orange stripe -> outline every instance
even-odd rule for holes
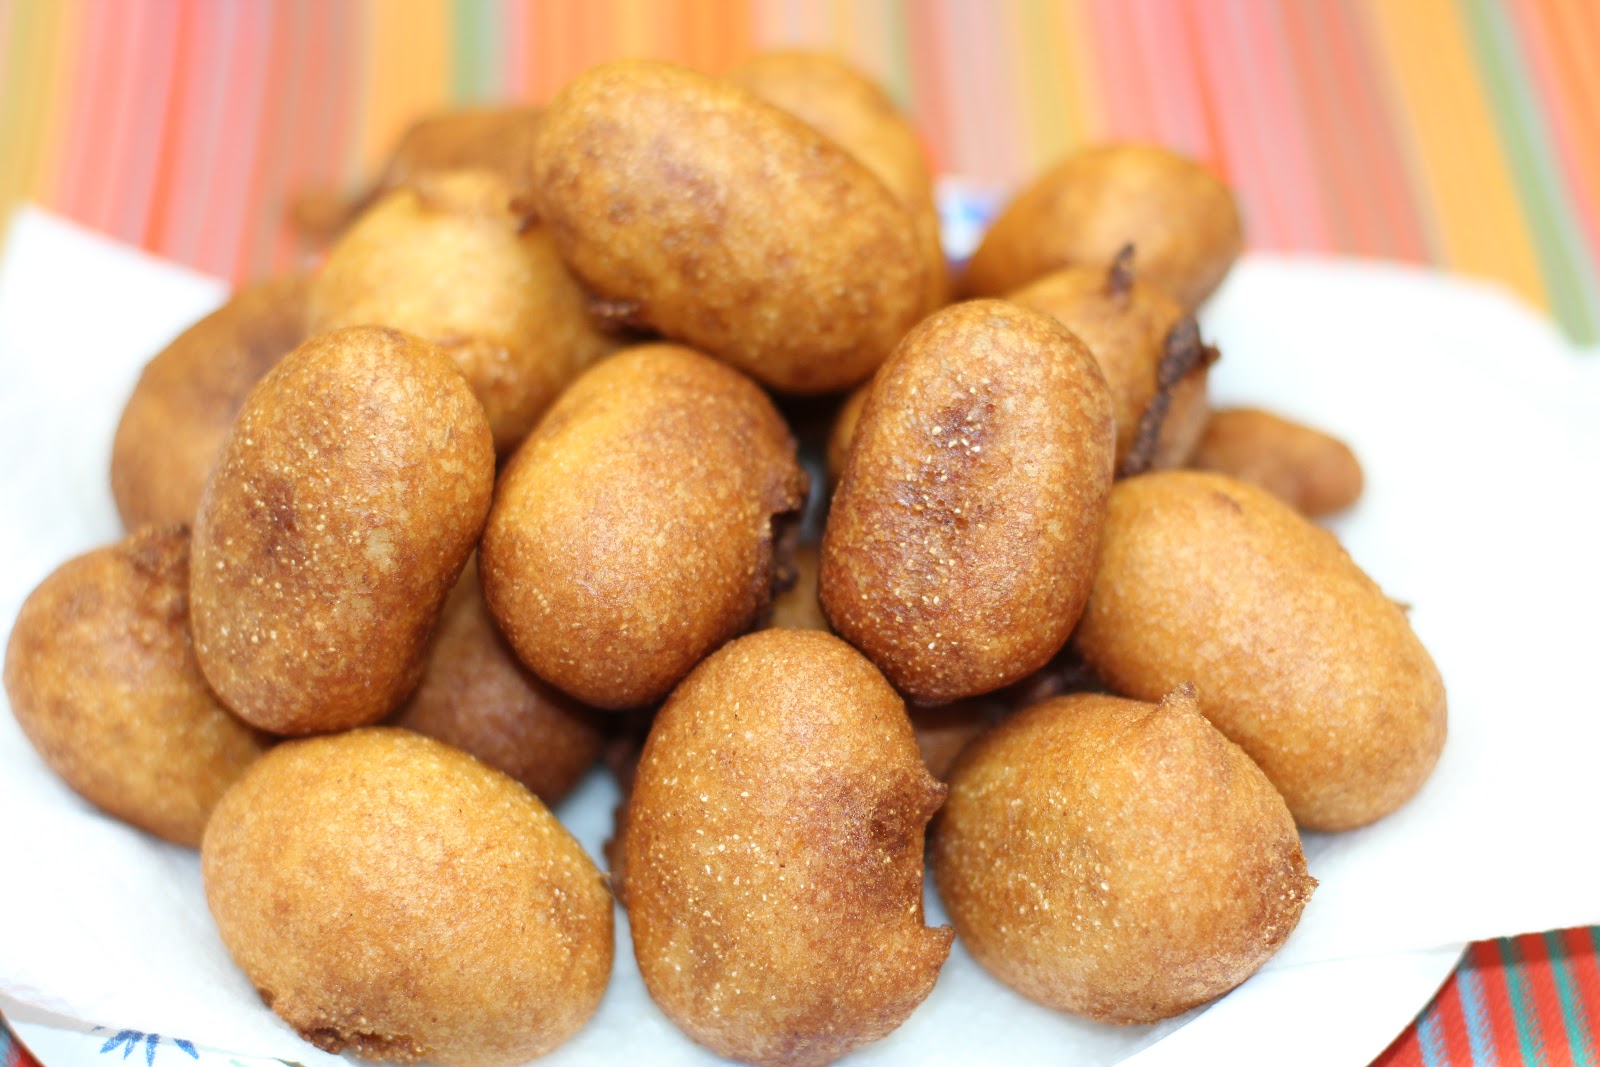
[[[1429,257],[1427,238],[1416,208],[1417,197],[1394,123],[1393,109],[1386,105],[1373,66],[1375,47],[1365,36],[1358,10],[1343,4],[1323,3],[1317,32],[1321,47],[1314,50],[1329,57],[1333,79],[1330,106],[1340,118],[1328,120],[1347,130],[1351,137],[1348,161],[1358,177],[1349,180],[1362,213],[1371,216],[1376,238],[1373,252],[1421,261]]]
[[[154,176],[154,193],[140,244],[146,247],[157,248],[169,217],[176,207],[171,197],[180,146],[182,142],[180,127],[184,113],[183,105],[186,99],[198,91],[193,75],[193,58],[195,47],[195,6],[198,0],[179,0],[173,52],[171,57],[172,87],[167,97]]]
[[[1472,274],[1500,279],[1526,298],[1542,306],[1546,301],[1538,265],[1505,158],[1495,138],[1494,119],[1477,76],[1460,17],[1451,0],[1411,0],[1405,3],[1365,0],[1364,8],[1397,89],[1406,131],[1417,152],[1423,188],[1439,223],[1439,244],[1446,266]]]
[[[1463,966],[1470,967],[1482,985],[1485,1010],[1495,1047],[1505,1056],[1511,1056],[1518,1047],[1518,1033],[1516,1021],[1510,1002],[1504,967],[1495,942],[1476,942],[1468,948]]]
[[[66,119],[68,133],[58,185],[53,201],[64,214],[82,219],[85,206],[89,201],[96,133],[95,122],[102,96],[101,83],[106,72],[112,39],[114,13],[108,13],[103,0],[88,0],[89,8],[83,21],[85,31],[75,70]]]
[[[448,5],[442,0],[383,0],[367,7],[370,66],[364,120],[359,126],[363,135],[361,157],[364,173],[373,173],[380,166],[406,127],[419,117],[443,107],[450,100],[451,24]]]

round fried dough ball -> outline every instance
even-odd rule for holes
[[[1164,292],[1135,278],[1134,253],[1129,247],[1108,267],[1072,267],[1051,273],[1010,295],[1010,301],[1052,316],[1087,345],[1105,376],[1113,397],[1119,476],[1182,465],[1192,452],[1205,419],[1207,369],[1216,352],[1200,343],[1194,321]],[[1197,419],[1189,410],[1192,406],[1201,409]]]
[[[302,234],[318,244],[331,240],[371,204],[394,189],[450,171],[485,170],[501,175],[514,197],[526,197],[531,189],[533,143],[541,109],[535,106],[490,106],[458,108],[422,117],[405,130],[370,191],[354,197],[329,190],[304,192],[296,197],[291,208],[295,224]]]
[[[665,63],[629,59],[596,67],[567,85],[544,112],[535,149],[536,194],[540,212],[566,263],[620,323],[649,327],[730,363],[771,388],[799,394],[842,390],[867,378],[922,313],[927,289],[925,259],[913,217],[863,163],[800,119],[731,83]]]
[[[45,762],[73,789],[107,813],[180,845],[198,846],[209,814],[224,792],[267,747],[269,739],[230,716],[208,689],[194,658],[188,628],[189,539],[186,527],[141,527],[123,541],[68,561],[43,581],[22,606],[7,646],[4,676],[6,692],[18,724]]]
[[[652,998],[683,1032],[718,1054],[765,1067],[819,1067],[896,1029],[928,994],[950,949],[951,933],[922,925],[923,829],[944,795],[923,766],[901,701],[871,664],[840,640],[814,631],[765,630],[734,641],[707,659],[680,685],[657,716],[636,772],[623,835],[627,903],[637,963]]]
[[[494,454],[485,415],[455,365],[435,347],[395,330],[362,327],[316,335],[285,357],[250,394],[224,444],[198,511],[193,539],[192,623],[197,660],[217,695],[246,722],[276,733],[312,733],[374,723],[394,710],[420,681],[429,635],[482,530],[493,490]]]
[[[402,135],[374,188],[375,196],[417,181],[460,170],[488,170],[500,175],[514,198],[530,193],[533,169],[533,146],[541,109],[535,105],[460,107],[424,117],[413,123]]]
[[[516,782],[441,742],[399,729],[369,728],[280,744],[224,797],[207,829],[201,855],[205,896],[225,946],[268,1005],[308,1041],[325,1050],[381,1059],[467,1065],[511,1065],[548,1052],[574,1035],[594,1012],[609,980],[613,949],[613,903],[593,862],[540,801]]]
[[[928,269],[923,313],[931,313],[949,301],[949,272],[940,240],[940,222],[935,200],[933,178],[916,131],[880,85],[834,54],[809,51],[777,51],[761,54],[735,68],[727,77],[762,99],[798,117],[841,146],[873,172],[912,215]]]
[[[596,713],[543,682],[519,662],[487,611],[475,566],[468,566],[443,610],[420,685],[390,724],[425,734],[464,750],[521,782],[551,807],[564,798],[598,759],[605,739]]]
[[[183,332],[145,367],[119,421],[112,448],[110,484],[124,526],[130,530],[145,524],[192,523],[223,438],[253,385],[283,356],[307,337],[307,284],[303,278],[283,278],[240,289],[226,304]]]
[[[430,174],[385,196],[361,216],[331,249],[311,288],[310,318],[317,332],[361,324],[394,327],[435,343],[458,364],[487,413],[497,452],[508,453],[528,432],[563,387],[616,344],[589,319],[584,295],[561,263],[547,231],[531,222],[528,208],[517,204],[504,178],[487,170]]]
[[[1113,490],[1101,542],[1101,564],[1074,640],[1087,661],[1115,692],[1150,701],[1188,680],[1200,687],[1206,716],[1262,768],[1302,827],[1330,831],[1361,827],[1400,807],[1419,790],[1435,766],[1446,737],[1446,694],[1440,674],[1400,608],[1355,564],[1334,537],[1264,490],[1222,475],[1173,470],[1123,480]]]
[[[1193,687],[1185,687],[1155,705],[1097,695],[1065,696],[1016,713],[968,746],[949,777],[949,798],[934,827],[933,864],[939,893],[963,943],[983,967],[1018,992],[1048,1007],[1112,1023],[1146,1023],[1180,1014],[1237,986],[1276,952],[1296,926],[1313,889],[1292,819],[1281,798],[1258,768],[1199,714]]]
[[[962,285],[970,296],[998,295],[1010,292],[1054,270],[1068,266],[1100,266],[1110,261],[1130,242],[1137,250],[1141,278],[1170,294],[1186,311],[1195,311],[1217,287],[1242,249],[1243,237],[1237,205],[1229,188],[1202,165],[1152,145],[1116,144],[1087,149],[1069,157],[1022,191],[994,221],[967,266]]]
[[[770,605],[781,539],[774,522],[797,512],[805,498],[806,476],[796,462],[794,442],[770,400],[754,383],[725,365],[687,348],[662,344],[631,348],[592,368],[564,393],[502,474],[481,548],[480,567],[489,609],[521,659],[546,681],[586,704],[613,710],[640,706],[662,698],[704,656],[754,624]]]
[[[1114,456],[1112,401],[1103,374],[1084,345],[1051,318],[1003,301],[985,300],[955,305],[932,315],[911,332],[873,380],[824,530],[820,584],[822,606],[833,629],[874,661],[897,689],[919,703],[940,704],[996,690],[1039,669],[1062,647],[1076,622],[1091,583]]]
[[[1344,442],[1324,432],[1257,408],[1237,408],[1218,410],[1211,415],[1189,465],[1197,469],[1219,472],[1262,487],[1311,518],[1338,512],[1354,504],[1363,490],[1363,471],[1357,458]]]

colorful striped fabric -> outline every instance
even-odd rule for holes
[[[1600,927],[1536,934],[1471,945],[1462,964],[1415,1023],[1376,1062],[1375,1067],[1534,1067],[1595,1067],[1600,1040],[1596,1017],[1600,1004]]]
[[[544,99],[583,68],[616,55],[654,55],[717,72],[766,47],[801,46],[836,50],[883,80],[915,120],[937,169],[1003,188],[1014,186],[1080,143],[1117,138],[1155,140],[1208,161],[1238,189],[1255,248],[1406,259],[1500,280],[1556,317],[1581,344],[1600,341],[1600,2],[1584,0],[447,0],[0,0],[0,212],[26,198],[162,255],[237,281],[284,269],[307,254],[285,219],[300,193],[360,186],[414,116],[461,101]],[[1476,945],[1428,1010],[1378,1061],[1385,1067],[1597,1064],[1600,929],[1556,932]],[[0,1028],[0,1067],[34,1066]]]
[[[0,0],[0,207],[25,197],[169,257],[236,281],[286,267],[302,252],[283,219],[294,195],[308,189],[354,186],[377,165],[401,129],[418,113],[460,101],[544,98],[587,65],[619,55],[657,55],[717,72],[761,48],[794,44],[836,49],[880,77],[913,115],[940,170],[1010,187],[1078,144],[1115,137],[1158,140],[1211,162],[1233,181],[1246,207],[1250,239],[1257,248],[1401,258],[1501,280],[1557,317],[1580,342],[1600,339],[1600,47],[1600,5],[1590,0],[575,0]]]

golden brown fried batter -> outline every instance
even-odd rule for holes
[[[1104,374],[1113,396],[1119,475],[1182,465],[1192,452],[1205,416],[1208,360],[1202,347],[1191,350],[1187,366],[1175,368],[1175,381],[1163,381],[1163,364],[1175,331],[1198,346],[1198,335],[1178,304],[1159,289],[1135,279],[1134,254],[1130,246],[1109,267],[1074,267],[1055,271],[1010,295],[1008,300],[1052,316],[1087,345]],[[1186,410],[1193,405],[1202,410],[1198,420]]]
[[[420,685],[390,724],[419,732],[455,746],[516,779],[552,807],[564,798],[598,759],[604,740],[598,715],[542,681],[519,662],[487,611],[475,566],[468,566],[443,610]]]
[[[981,965],[1018,992],[1046,1006],[1110,1023],[1145,1023],[1177,1015],[1238,985],[1276,952],[1294,929],[1313,889],[1290,812],[1261,771],[1201,716],[1191,685],[1153,705],[1098,695],[1065,696],[1017,713],[970,745],[949,777],[949,798],[934,827],[933,864],[939,892],[962,941]]]
[[[563,387],[617,344],[590,321],[584,294],[561,262],[547,232],[531,221],[528,208],[517,204],[505,179],[485,170],[430,174],[385,196],[360,217],[331,249],[312,287],[309,316],[316,332],[361,324],[393,327],[435,343],[458,364],[487,413],[498,453],[509,453],[529,431]]]
[[[1102,541],[1102,562],[1075,641],[1089,663],[1117,693],[1154,700],[1186,680],[1199,686],[1205,715],[1260,765],[1302,827],[1341,831],[1365,825],[1400,807],[1422,786],[1436,763],[1446,736],[1446,696],[1441,677],[1401,609],[1355,564],[1333,537],[1260,488],[1217,474],[1181,471],[1149,474],[1119,482],[1113,490]]]
[[[144,368],[119,422],[112,448],[111,486],[124,526],[131,530],[144,524],[191,524],[223,439],[251,388],[279,359],[306,338],[306,281],[299,278],[284,278],[247,287],[234,295],[226,304],[179,335]]]
[[[889,97],[883,87],[835,55],[809,51],[778,51],[761,54],[734,69],[727,78],[760,98],[802,119],[865,164],[912,215],[928,269],[923,310],[926,315],[949,302],[949,271],[940,241],[940,221],[935,201],[933,179],[919,137],[910,122]]]
[[[1001,301],[974,301],[937,312],[910,334],[874,379],[824,533],[820,585],[823,608],[834,630],[872,658],[901,692],[922,703],[944,703],[998,689],[1040,668],[1061,648],[1075,623],[1091,582],[1114,455],[1112,401],[1102,373],[1084,345],[1050,317]]]
[[[549,1051],[573,1036],[594,1012],[610,977],[613,949],[613,908],[598,869],[540,801],[516,782],[443,743],[404,730],[373,728],[282,743],[224,796],[205,835],[201,858],[206,899],[228,951],[270,1007],[307,1040],[324,1050],[395,1061],[471,1065],[515,1065]]]
[[[195,661],[188,630],[189,535],[185,526],[143,527],[122,541],[66,562],[35,589],[19,612],[6,650],[4,686],[18,724],[45,762],[73,789],[107,813],[180,845],[198,846],[208,816],[224,792],[269,744],[269,739],[230,716],[208,689]]]
[[[1052,271],[1067,266],[1100,266],[1111,261],[1127,243],[1136,246],[1141,278],[1170,294],[1187,312],[1196,310],[1220,283],[1243,247],[1240,217],[1231,190],[1205,167],[1160,148],[1133,144],[1116,144],[1084,149],[1045,173],[1019,194],[995,220],[966,268],[962,286],[970,296],[998,295],[1010,292]]]
[[[354,197],[330,190],[309,190],[294,198],[290,213],[298,231],[316,244],[326,244],[382,196],[398,188],[453,170],[490,170],[504,179],[515,197],[524,198],[531,193],[532,149],[541,109],[534,106],[491,106],[454,109],[422,117],[406,129],[371,189]]]
[[[765,393],[742,375],[696,351],[673,345],[650,345],[624,351],[589,370],[560,398],[503,473],[481,548],[480,566],[489,609],[521,659],[544,679],[584,703],[611,710],[639,706],[662,698],[700,659],[754,623],[770,604],[776,563],[774,520],[800,509],[807,485],[787,429]]]
[[[1262,487],[1311,518],[1343,510],[1356,502],[1363,489],[1363,470],[1355,455],[1344,442],[1319,430],[1256,408],[1234,408],[1213,412],[1189,464],[1195,468],[1222,473]]]
[[[567,86],[550,104],[540,125],[535,164],[538,207],[565,261],[619,322],[647,326],[725,360],[774,389],[803,393],[831,392],[867,378],[921,314],[926,290],[925,260],[912,217],[865,166],[807,124],[737,86],[669,64],[623,60],[592,69]]]
[[[923,828],[944,795],[922,765],[901,701],[871,664],[837,638],[811,631],[767,630],[736,640],[706,660],[678,688],[656,718],[635,778],[624,841],[629,916],[639,968],[653,999],[686,1034],[719,1054],[766,1067],[818,1067],[893,1031],[928,994],[950,949],[950,932],[922,925]]]
[[[290,353],[251,393],[227,438],[200,506],[193,538],[192,621],[196,654],[205,676],[224,703],[248,722],[275,733],[306,733],[342,729],[377,721],[397,707],[420,679],[430,632],[482,529],[493,489],[494,455],[487,420],[459,371],[439,349],[394,330],[361,327],[317,335]]]

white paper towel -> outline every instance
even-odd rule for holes
[[[1594,559],[1600,375],[1578,363],[1550,327],[1495,290],[1396,267],[1252,257],[1241,264],[1205,316],[1208,334],[1225,352],[1212,381],[1222,402],[1256,402],[1329,428],[1351,441],[1367,467],[1367,495],[1336,527],[1355,557],[1397,598],[1413,604],[1413,621],[1442,668],[1450,694],[1451,737],[1436,775],[1412,805],[1376,826],[1346,835],[1307,837],[1307,853],[1321,886],[1285,951],[1182,1042],[1156,1043],[1195,1017],[1129,1030],[1085,1024],[1027,1003],[987,977],[958,946],[928,1002],[893,1036],[856,1054],[858,1062],[974,1063],[994,1058],[1113,1064],[1143,1049],[1226,1045],[1231,1063],[1268,1062],[1285,1047],[1267,1005],[1298,990],[1349,989],[1334,977],[1385,974],[1379,961],[1297,968],[1294,964],[1424,949],[1495,935],[1600,922],[1600,858],[1589,826],[1600,802],[1591,767],[1600,736],[1588,666],[1599,643],[1600,568]],[[53,778],[26,743],[8,712],[0,715],[0,995],[70,1018],[183,1036],[210,1047],[313,1063],[331,1061],[278,1023],[227,958],[203,905],[195,856],[102,817]],[[0,638],[30,589],[65,558],[120,536],[105,477],[112,429],[141,364],[222,296],[222,286],[32,211],[16,217],[0,272],[0,603]],[[614,980],[594,1022],[546,1063],[707,1061],[647,1000],[622,925]],[[558,811],[593,853],[609,831],[611,785],[597,775]],[[930,895],[930,923],[944,919]]]

